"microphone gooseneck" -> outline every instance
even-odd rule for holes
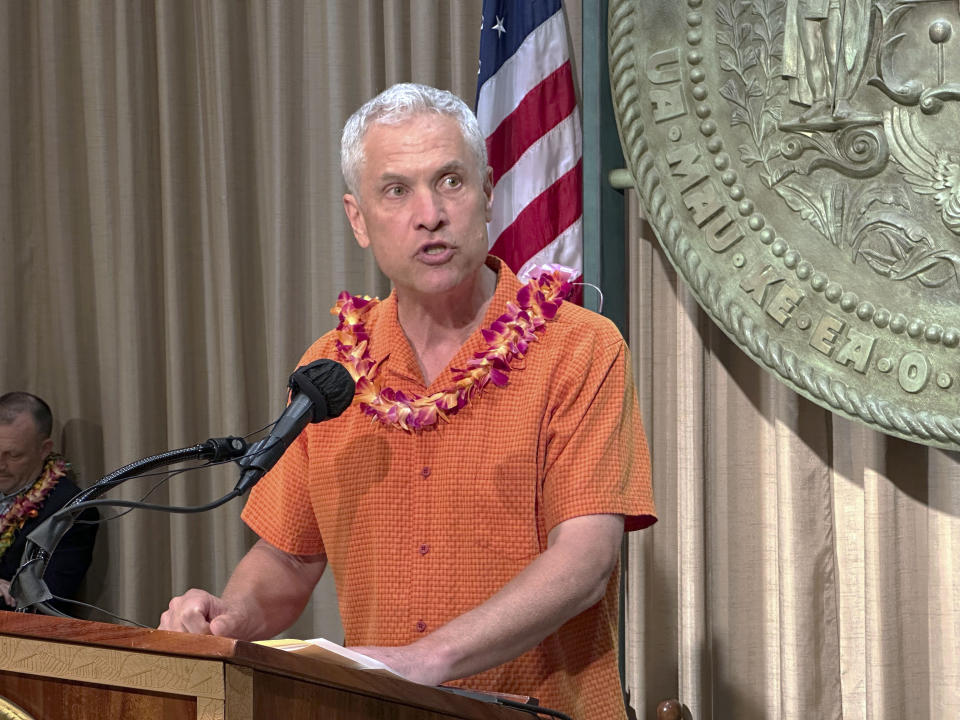
[[[83,511],[94,506],[134,507],[172,512],[202,512],[217,507],[249,490],[278,460],[307,424],[337,417],[351,405],[356,385],[346,368],[335,361],[323,359],[298,368],[290,377],[291,401],[269,435],[248,448],[243,438],[234,437],[212,438],[201,444],[152,456],[120,468],[76,496],[32,531],[28,537],[21,564],[11,583],[11,594],[18,600],[18,612],[31,608],[49,614],[66,615],[47,603],[54,598],[42,577],[51,556],[62,538]],[[189,459],[205,459],[217,462],[233,459],[244,469],[234,490],[212,503],[196,507],[162,506],[129,501],[92,499],[142,471]]]
[[[11,580],[10,593],[18,602],[19,612],[31,607],[48,614],[65,614],[46,604],[53,596],[42,577],[51,556],[64,536],[68,532],[82,512],[98,501],[94,499],[128,479],[148,470],[187,460],[207,460],[214,463],[221,462],[243,456],[249,446],[243,438],[228,436],[212,438],[203,443],[158,454],[136,461],[114,471],[89,488],[80,491],[60,509],[48,517],[29,533],[21,558],[21,564]]]

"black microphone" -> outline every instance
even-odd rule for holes
[[[290,376],[291,401],[272,429],[269,435],[253,444],[242,458],[236,461],[244,470],[235,488],[237,495],[243,495],[277,462],[292,442],[296,439],[307,424],[322,421],[339,416],[352,402],[355,390],[355,382],[344,366],[332,360],[322,359],[300,367]]]

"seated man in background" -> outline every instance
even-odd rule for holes
[[[62,507],[79,492],[69,463],[60,455],[53,452],[51,409],[40,397],[24,392],[11,392],[0,396],[0,609],[13,609],[17,604],[10,594],[10,582],[20,564],[28,534],[44,520]],[[91,509],[65,534],[51,557],[43,578],[55,598],[73,599],[91,562],[98,525],[87,522],[98,518],[97,510]]]
[[[541,704],[584,720],[626,719],[617,665],[618,560],[624,531],[644,528],[655,521],[647,450],[630,371],[629,351],[613,323],[563,300],[570,275],[554,268],[524,283],[500,260],[488,254],[487,226],[493,200],[492,173],[476,118],[459,97],[433,88],[407,84],[392,87],[356,111],[344,130],[340,157],[348,191],[342,200],[357,243],[370,251],[395,290],[382,302],[342,294],[337,309],[342,324],[308,349],[300,364],[327,357],[343,363],[357,382],[354,403],[339,418],[309,425],[252,493],[242,516],[261,538],[240,563],[220,598],[195,589],[171,601],[160,628],[251,639],[270,638],[295,622],[329,562],[334,574],[347,643],[412,680],[429,685],[445,683],[539,698]]]

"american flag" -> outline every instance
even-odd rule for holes
[[[488,228],[492,253],[505,261],[522,279],[533,266],[556,263],[573,269],[582,276],[582,139],[562,0],[484,0],[476,112],[486,142],[494,180],[493,216]]]

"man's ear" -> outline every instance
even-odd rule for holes
[[[53,440],[50,438],[46,438],[41,445],[41,454],[44,458],[52,452],[53,448]]]
[[[366,248],[370,245],[366,230],[364,217],[357,198],[351,194],[345,194],[343,197],[343,206],[347,217],[358,245],[362,248]]]
[[[484,175],[483,190],[484,194],[486,197],[486,206],[485,210],[486,222],[490,222],[492,218],[493,194],[494,190],[493,185],[493,168],[488,166]]]

